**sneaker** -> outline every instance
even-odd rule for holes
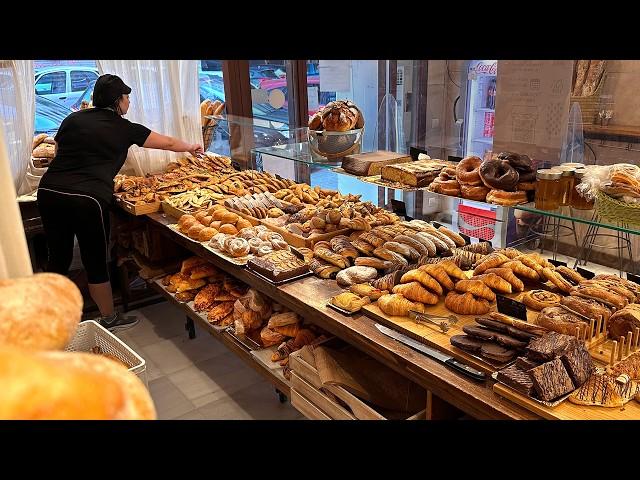
[[[139,323],[139,319],[135,316],[124,316],[118,312],[117,312],[110,316],[100,317],[99,324],[111,332],[121,331],[133,327]]]

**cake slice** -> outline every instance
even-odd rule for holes
[[[563,354],[560,358],[565,368],[569,374],[575,386],[578,387],[585,383],[594,371],[595,367],[591,357],[587,350],[581,344],[579,347]]]
[[[515,364],[497,372],[497,380],[507,385],[515,390],[528,396],[531,396],[533,392],[533,383],[530,375],[526,372],[520,369]]]
[[[575,387],[560,358],[557,358],[532,369],[528,372],[531,376],[536,393],[539,399],[547,401],[551,401],[574,390]]]
[[[515,365],[520,369],[524,371],[527,371],[540,365],[540,363],[536,362],[533,361],[525,357],[518,357],[516,360]]]

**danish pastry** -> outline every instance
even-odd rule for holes
[[[371,302],[370,298],[366,296],[362,298],[355,294],[350,292],[344,292],[340,294],[335,296],[331,298],[331,303],[339,308],[346,310],[353,313],[358,311],[365,305]]]
[[[563,297],[559,294],[543,290],[532,290],[525,293],[522,298],[522,301],[525,305],[533,310],[540,311],[548,307],[557,306],[561,301]]]

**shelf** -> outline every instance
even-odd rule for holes
[[[572,221],[579,223],[596,226],[613,230],[629,233],[636,235],[640,234],[640,226],[627,226],[621,225],[615,222],[599,218],[595,218],[594,210],[579,210],[568,207],[561,207],[555,210],[541,210],[536,208],[533,202],[515,206],[516,210],[543,215],[563,220]]]
[[[489,108],[475,108],[474,111],[479,112],[495,112],[495,109]]]
[[[291,161],[322,168],[334,168],[341,165],[341,161],[330,161],[325,158],[317,156],[310,151],[308,142],[293,143],[268,147],[261,147],[251,150],[256,154],[262,154],[271,155]]]

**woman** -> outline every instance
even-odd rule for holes
[[[55,138],[56,154],[48,170],[41,179],[38,192],[38,203],[49,250],[48,271],[66,275],[72,261],[75,235],[78,240],[82,262],[87,273],[90,294],[101,312],[100,324],[113,331],[131,327],[138,322],[134,317],[125,318],[114,311],[112,293],[107,264],[110,226],[109,211],[114,185],[113,179],[124,163],[130,146],[134,144],[143,147],[195,154],[203,153],[202,146],[159,134],[142,125],[131,122],[123,118],[130,106],[129,95],[131,89],[117,75],[105,74],[96,79],[93,95],[93,107],[70,114],[62,123]]]

